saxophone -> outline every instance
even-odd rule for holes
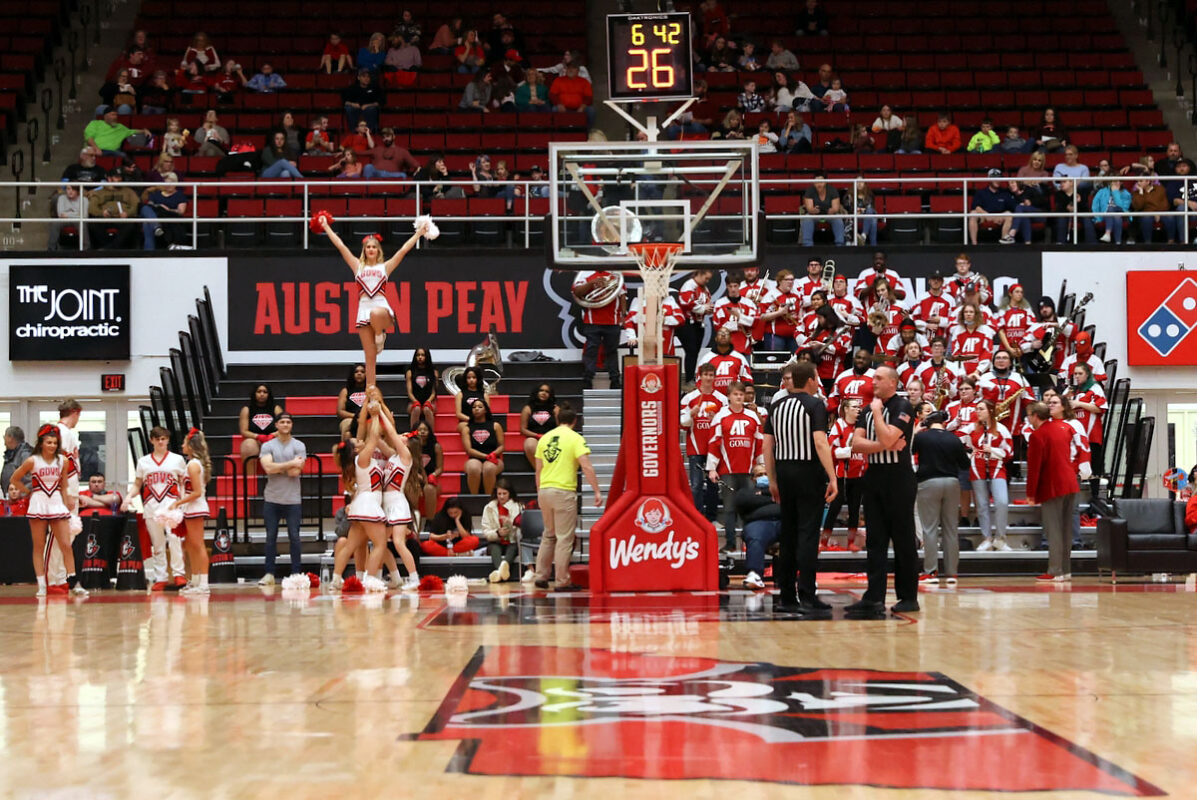
[[[936,410],[942,410],[948,398],[949,393],[950,381],[947,371],[945,362],[934,369],[934,382],[936,385],[936,394],[934,395],[933,404]]]
[[[1020,386],[1017,391],[1013,392],[1010,396],[998,403],[995,408],[996,412],[996,417],[999,422],[1011,415],[1011,406],[1020,398],[1023,393],[1027,393],[1028,389],[1024,386]]]

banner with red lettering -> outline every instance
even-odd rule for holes
[[[578,348],[582,340],[576,334],[576,307],[569,300],[573,273],[545,270],[543,258],[526,254],[491,253],[433,254],[412,253],[397,267],[384,291],[395,316],[397,337],[388,341],[388,348],[407,348],[427,344],[443,350],[469,349],[492,327],[504,350]],[[228,263],[228,351],[333,351],[359,348],[355,324],[359,291],[352,272],[334,252],[320,255],[270,256],[231,255]]]

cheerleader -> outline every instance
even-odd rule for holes
[[[1009,430],[996,419],[996,405],[991,400],[983,399],[976,404],[976,422],[964,443],[971,452],[970,476],[972,489],[975,495],[978,518],[984,541],[977,547],[978,551],[1008,551],[1012,549],[1006,539],[1009,499],[1005,461],[1012,452],[1012,439]],[[994,519],[991,533],[989,503],[991,495],[994,506]]]
[[[372,546],[361,580],[367,591],[385,591],[385,585],[378,576],[381,572],[383,554],[386,550],[386,527],[387,517],[382,505],[382,493],[384,478],[383,466],[373,457],[381,438],[382,426],[380,419],[382,415],[381,405],[376,401],[370,401],[367,407],[366,437],[353,461],[353,499],[347,508],[347,516],[351,523],[357,524],[365,538]]]
[[[359,297],[356,324],[365,357],[367,385],[376,383],[376,359],[384,348],[387,328],[394,322],[394,313],[386,299],[386,287],[392,272],[429,229],[428,223],[421,224],[416,231],[390,259],[384,259],[380,239],[374,234],[364,237],[360,256],[354,256],[333,229],[327,216],[320,216],[322,228],[354,274],[359,288]]]
[[[182,492],[178,505],[184,516],[185,539],[184,543],[190,564],[191,582],[179,593],[191,596],[201,596],[209,594],[209,560],[204,538],[204,526],[210,512],[206,498],[206,484],[212,474],[212,467],[205,435],[196,428],[192,428],[185,437],[182,448],[183,455],[187,460]]]
[[[169,451],[170,434],[164,427],[154,427],[149,434],[154,451],[140,458],[136,466],[136,476],[121,507],[126,512],[133,496],[140,491],[143,507],[143,518],[151,540],[153,554],[147,561],[151,573],[152,591],[164,591],[168,585],[181,588],[186,585],[181,540],[173,531],[183,520],[183,512],[179,506],[180,488],[187,473],[187,463],[182,456]],[[169,573],[168,577],[167,550],[169,550]]]
[[[437,385],[439,384],[439,373],[434,366],[430,352],[427,347],[417,347],[413,354],[411,363],[405,374],[405,383],[409,401],[409,429],[414,429],[421,419],[426,420],[431,427],[435,425]]]
[[[67,481],[68,461],[61,452],[59,433],[56,426],[47,424],[40,428],[33,454],[22,463],[10,478],[9,493],[21,496],[30,494],[27,514],[33,541],[33,566],[37,581],[37,596],[41,597],[50,594],[73,594],[84,598],[88,593],[77,581],[74,558],[70,544],[69,529],[70,512],[67,506]],[[46,569],[48,559],[47,546],[56,545],[61,553],[66,572],[66,584],[47,588]],[[32,489],[27,491],[22,479],[30,473]],[[53,540],[47,539],[48,532]]]
[[[365,365],[359,363],[352,367],[347,377],[345,386],[340,390],[337,403],[337,412],[341,434],[343,438],[351,431],[358,417],[365,402],[367,387]]]
[[[409,532],[414,530],[413,515],[408,497],[405,492],[406,484],[416,470],[422,471],[420,464],[413,458],[407,442],[400,439],[389,416],[381,413],[382,434],[394,451],[385,462],[383,478],[382,504],[385,512],[387,529],[391,540],[407,572],[407,578],[401,588],[405,591],[417,591],[419,587],[419,577],[415,561],[406,544]],[[392,574],[397,576],[397,568]],[[417,478],[416,485],[422,482]]]
[[[79,513],[79,482],[80,462],[79,458],[80,440],[75,430],[78,424],[81,412],[81,405],[75,399],[67,399],[57,406],[60,418],[57,426],[61,453],[64,459],[64,466],[66,470],[66,503],[70,516],[68,524],[69,538],[72,542],[77,534],[82,531],[82,523]],[[49,586],[63,586],[67,575],[61,552],[56,549],[51,549],[47,569],[47,578]]]
[[[853,398],[841,401],[839,408],[839,418],[833,424],[827,438],[835,458],[835,466],[839,491],[827,508],[819,549],[828,549],[834,525],[841,509],[847,504],[848,549],[853,552],[860,551],[864,543],[864,536],[858,532],[862,497],[861,490],[861,480],[867,467],[867,454],[852,451],[851,446],[857,420],[861,407],[861,400]]]

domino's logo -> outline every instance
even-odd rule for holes
[[[1197,281],[1186,277],[1148,317],[1138,328],[1138,334],[1144,343],[1161,356],[1167,357],[1184,341],[1197,325]]]

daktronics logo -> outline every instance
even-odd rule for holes
[[[19,304],[45,312],[40,323],[26,323],[15,327],[14,334],[20,338],[104,338],[121,336],[123,318],[118,309],[119,289],[55,289],[43,284],[15,285]]]

